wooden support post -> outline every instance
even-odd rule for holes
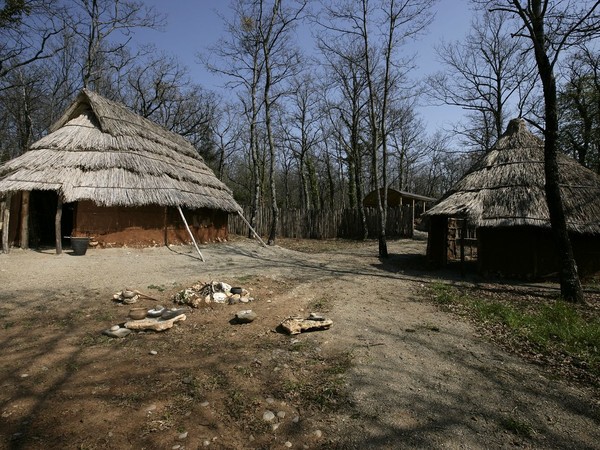
[[[165,206],[164,209],[163,225],[164,229],[164,245],[166,246],[170,245],[168,243],[168,206]]]
[[[12,194],[8,193],[6,196],[4,212],[3,223],[2,244],[2,248],[4,253],[9,253],[10,250],[9,245],[10,216],[11,200]]]
[[[249,228],[254,235],[265,248],[268,246],[264,243],[264,242],[251,225],[245,218],[242,213],[243,212],[238,211],[238,213],[239,215]]]
[[[191,231],[189,227],[186,219],[180,206],[177,206],[177,208],[188,232],[200,257],[203,263],[205,261],[201,252]]]
[[[464,278],[465,276],[465,242],[467,231],[467,221],[466,219],[462,219],[461,233],[460,244],[460,248],[461,270],[461,277]]]
[[[58,255],[62,254],[62,228],[61,226],[62,222],[62,218],[63,200],[60,194],[58,196],[56,213],[55,218],[55,232],[56,254]]]
[[[22,191],[21,212],[21,218],[20,241],[20,245],[23,250],[29,248],[29,207],[30,191]]]

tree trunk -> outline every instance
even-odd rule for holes
[[[546,182],[545,187],[546,199],[550,217],[551,226],[556,246],[559,263],[561,294],[564,300],[571,302],[584,303],[584,297],[567,229],[564,208],[561,196],[559,180],[559,170],[557,159],[558,122],[556,84],[552,66],[545,49],[545,38],[544,21],[541,6],[541,2],[538,0],[533,2],[532,13],[532,21],[534,48],[535,55],[539,73],[543,86],[545,105],[545,128],[544,135],[545,139],[544,150],[545,159],[544,164]]]

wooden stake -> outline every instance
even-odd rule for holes
[[[6,196],[4,213],[3,222],[2,247],[4,253],[9,253],[10,250],[9,245],[10,216],[11,199],[12,193],[8,193]]]
[[[58,196],[56,213],[55,218],[55,234],[56,250],[56,254],[59,255],[62,253],[62,238],[61,227],[62,217],[63,201],[60,193]]]
[[[242,213],[243,212],[238,211],[238,214],[247,225],[256,238],[259,240],[262,245],[266,248],[267,246],[254,229],[251,225],[245,218]]]
[[[177,206],[177,208],[183,221],[188,232],[200,257],[203,263],[205,261],[202,255],[194,237],[189,227],[186,219],[182,211],[180,206]]]
[[[29,248],[29,207],[30,191],[22,191],[21,212],[21,218],[20,241],[20,245],[23,250]]]

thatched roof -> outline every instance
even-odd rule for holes
[[[103,206],[135,206],[153,204],[164,206],[181,206],[193,209],[206,208],[235,212],[242,210],[233,198],[230,189],[218,179],[189,142],[183,138],[134,113],[121,104],[110,101],[91,91],[84,90],[51,129],[51,133],[33,144],[26,153],[0,166],[0,193],[13,191],[56,190],[66,203],[87,199]]]
[[[477,162],[460,181],[443,196],[441,200],[428,211],[425,216],[465,217],[474,225],[480,227],[494,227],[528,225],[549,228],[550,224],[544,189],[545,180],[544,165],[544,142],[528,131],[522,118],[511,121],[506,131],[490,151]],[[566,215],[568,229],[574,232],[600,234],[600,176],[585,168],[568,156],[559,153],[558,158],[561,191]]]

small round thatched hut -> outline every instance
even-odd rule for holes
[[[202,242],[227,238],[227,214],[242,211],[229,190],[206,165],[201,157],[187,140],[132,112],[122,104],[116,103],[85,89],[51,129],[49,134],[32,145],[26,153],[0,166],[0,195],[10,199],[9,224],[4,223],[3,240],[10,245],[33,246],[56,243],[58,251],[63,236],[92,236],[102,245],[146,245],[183,242],[189,239],[179,209],[183,212],[195,237]]]
[[[513,276],[538,277],[558,272],[558,264],[551,231],[549,215],[545,197],[544,142],[528,131],[522,118],[511,121],[506,131],[490,151],[471,167],[467,174],[434,205],[424,216],[429,223],[428,256],[433,263],[444,264],[449,260],[449,223],[454,223],[456,219],[465,221],[464,231],[471,227],[476,230],[477,261],[480,272]],[[558,157],[561,191],[569,231],[577,264],[582,274],[594,273],[600,270],[600,176],[582,166],[571,158],[561,154]]]

